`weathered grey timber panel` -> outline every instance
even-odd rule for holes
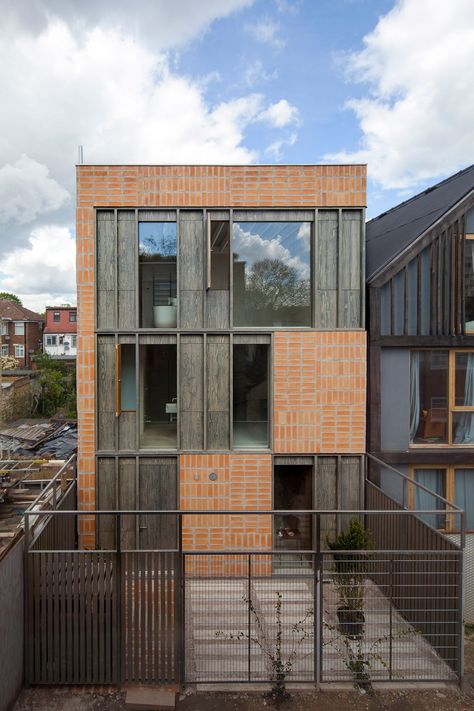
[[[361,480],[362,474],[361,459],[358,457],[340,456],[338,476],[338,508],[343,509],[357,509],[362,508],[361,494],[362,488],[362,484]],[[351,515],[346,516],[340,516],[338,522],[342,529],[350,523]]]
[[[198,211],[184,212],[180,214],[179,237],[179,248],[180,290],[184,291],[189,290],[202,290],[204,283],[204,225],[202,212]]]
[[[338,244],[338,216],[336,211],[319,210],[318,215],[318,220],[315,251],[315,258],[316,266],[314,278],[315,300],[315,326],[319,328],[337,328]]]
[[[139,209],[138,216],[139,222],[165,222],[167,221],[172,222],[176,221],[176,211],[172,210],[147,210]]]
[[[337,509],[337,457],[320,456],[322,457],[316,457],[316,463],[314,471],[314,505],[316,509]],[[323,549],[327,549],[326,536],[332,537],[336,530],[336,518],[334,514],[321,516],[321,533],[320,544]]]
[[[113,328],[115,324],[115,271],[116,256],[115,251],[115,226],[114,211],[98,211],[97,216],[96,245],[96,257],[97,261],[96,270],[97,312],[97,328]]]
[[[315,307],[314,307],[316,318],[316,328],[323,328],[332,329],[337,327],[337,290],[316,290],[314,298]]]
[[[0,608],[2,612],[0,619],[0,686],[1,690],[0,707],[1,711],[7,711],[13,708],[15,701],[23,686],[24,662],[24,657],[32,652],[34,648],[33,644],[24,645],[24,629],[25,623],[24,602],[25,590],[24,567],[24,539],[22,538],[2,557],[0,569]],[[31,627],[32,616],[30,607],[28,618],[28,623]]]
[[[117,266],[118,304],[118,327],[122,329],[135,327],[136,314],[135,307],[135,291],[137,248],[138,238],[136,232],[135,211],[121,209],[118,213],[118,222],[117,226],[118,232],[117,240],[118,254]]]
[[[210,335],[207,340],[207,449],[228,449],[229,443],[230,377],[230,340],[228,336],[220,336]]]
[[[312,222],[314,219],[314,211],[310,210],[238,210],[233,212],[233,221],[264,222],[270,221],[277,222],[291,222],[308,221]]]
[[[208,214],[210,214],[211,218],[211,220],[220,221],[228,221],[230,218],[230,214],[229,210],[210,210]]]
[[[118,337],[118,342],[121,344],[135,344],[135,336],[131,334],[120,334]]]
[[[381,449],[389,451],[403,451],[408,448],[410,436],[410,351],[406,349],[383,348],[381,352],[381,375],[380,379],[381,385],[380,421],[381,433]]]
[[[182,329],[199,329],[203,327],[203,292],[202,289],[199,291],[180,291],[180,324]]]
[[[215,329],[228,329],[230,324],[229,314],[230,302],[230,292],[227,290],[215,290],[211,289],[206,292],[206,328]]]
[[[116,510],[117,502],[116,479],[115,474],[115,458],[99,458],[97,461],[97,508],[103,510]],[[100,548],[109,550],[114,548],[115,544],[115,520],[113,516],[102,516],[98,518],[98,543]]]
[[[347,219],[348,216],[343,211],[342,228],[342,243],[340,247],[341,271],[341,289],[360,290],[361,248],[361,226],[360,222],[361,218],[359,213],[358,219]],[[351,211],[352,216],[355,213]]]
[[[118,420],[118,427],[119,449],[131,451],[135,450],[137,446],[136,439],[136,411],[126,411],[122,410]]]
[[[248,334],[234,334],[233,341],[235,345],[240,344],[271,344],[271,334],[254,334],[250,333]]]
[[[162,510],[178,508],[177,499],[177,459],[171,458],[141,458],[139,465],[139,508],[147,510]],[[175,549],[177,545],[177,526],[176,517],[171,515],[154,516],[140,515],[139,539],[140,549],[144,550],[157,549]]]
[[[204,445],[204,430],[203,423],[204,401],[204,341],[203,336],[189,336],[183,335],[180,340],[180,367],[179,382],[180,386],[179,413],[180,440],[181,448],[185,450],[202,449]]]
[[[160,345],[175,344],[177,343],[177,339],[176,335],[170,334],[144,334],[139,336],[139,345]]]
[[[274,465],[282,466],[285,465],[313,465],[313,456],[274,456]]]
[[[114,338],[110,336],[99,336],[97,340],[97,398],[96,402],[97,418],[97,428],[98,450],[111,450],[115,449],[115,358]]]
[[[341,266],[340,264],[341,294],[342,302],[341,317],[342,321],[338,326],[342,328],[356,328],[361,326],[361,305],[360,301],[361,295],[361,256],[363,252],[361,242],[361,213],[354,211],[342,211],[342,226],[340,252]]]
[[[118,463],[118,475],[119,485],[118,508],[122,510],[133,510],[137,508],[136,501],[137,485],[136,466],[136,462],[135,458],[119,458]],[[137,517],[133,515],[127,516],[125,515],[120,518],[121,532],[121,544],[122,550],[132,550],[137,548],[136,531]]]
[[[341,294],[342,302],[342,321],[339,325],[340,328],[356,328],[360,327],[360,316],[361,312],[360,305],[360,290],[343,290]]]

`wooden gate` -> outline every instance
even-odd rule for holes
[[[100,551],[44,551],[30,550],[27,554],[27,596],[25,674],[27,682],[33,684],[82,684],[179,682],[181,672],[179,664],[181,637],[180,610],[181,580],[178,553],[157,551],[116,553]]]

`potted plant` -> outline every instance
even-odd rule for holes
[[[347,530],[340,532],[334,541],[327,540],[328,546],[333,552],[335,570],[332,577],[334,585],[338,592],[340,601],[337,611],[339,626],[341,633],[352,639],[360,639],[363,633],[365,619],[364,614],[364,601],[365,581],[367,577],[368,569],[367,557],[363,552],[371,547],[371,541],[369,532],[357,518],[353,518],[350,522]],[[350,551],[362,551],[355,553],[350,553]]]

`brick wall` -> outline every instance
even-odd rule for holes
[[[366,332],[335,331],[331,332],[277,332],[274,336],[274,451],[280,453],[361,453],[365,451],[366,373]]]

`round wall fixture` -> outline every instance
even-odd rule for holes
[[[209,475],[209,479],[212,481],[215,481],[217,478],[217,474],[215,472],[211,472]]]

